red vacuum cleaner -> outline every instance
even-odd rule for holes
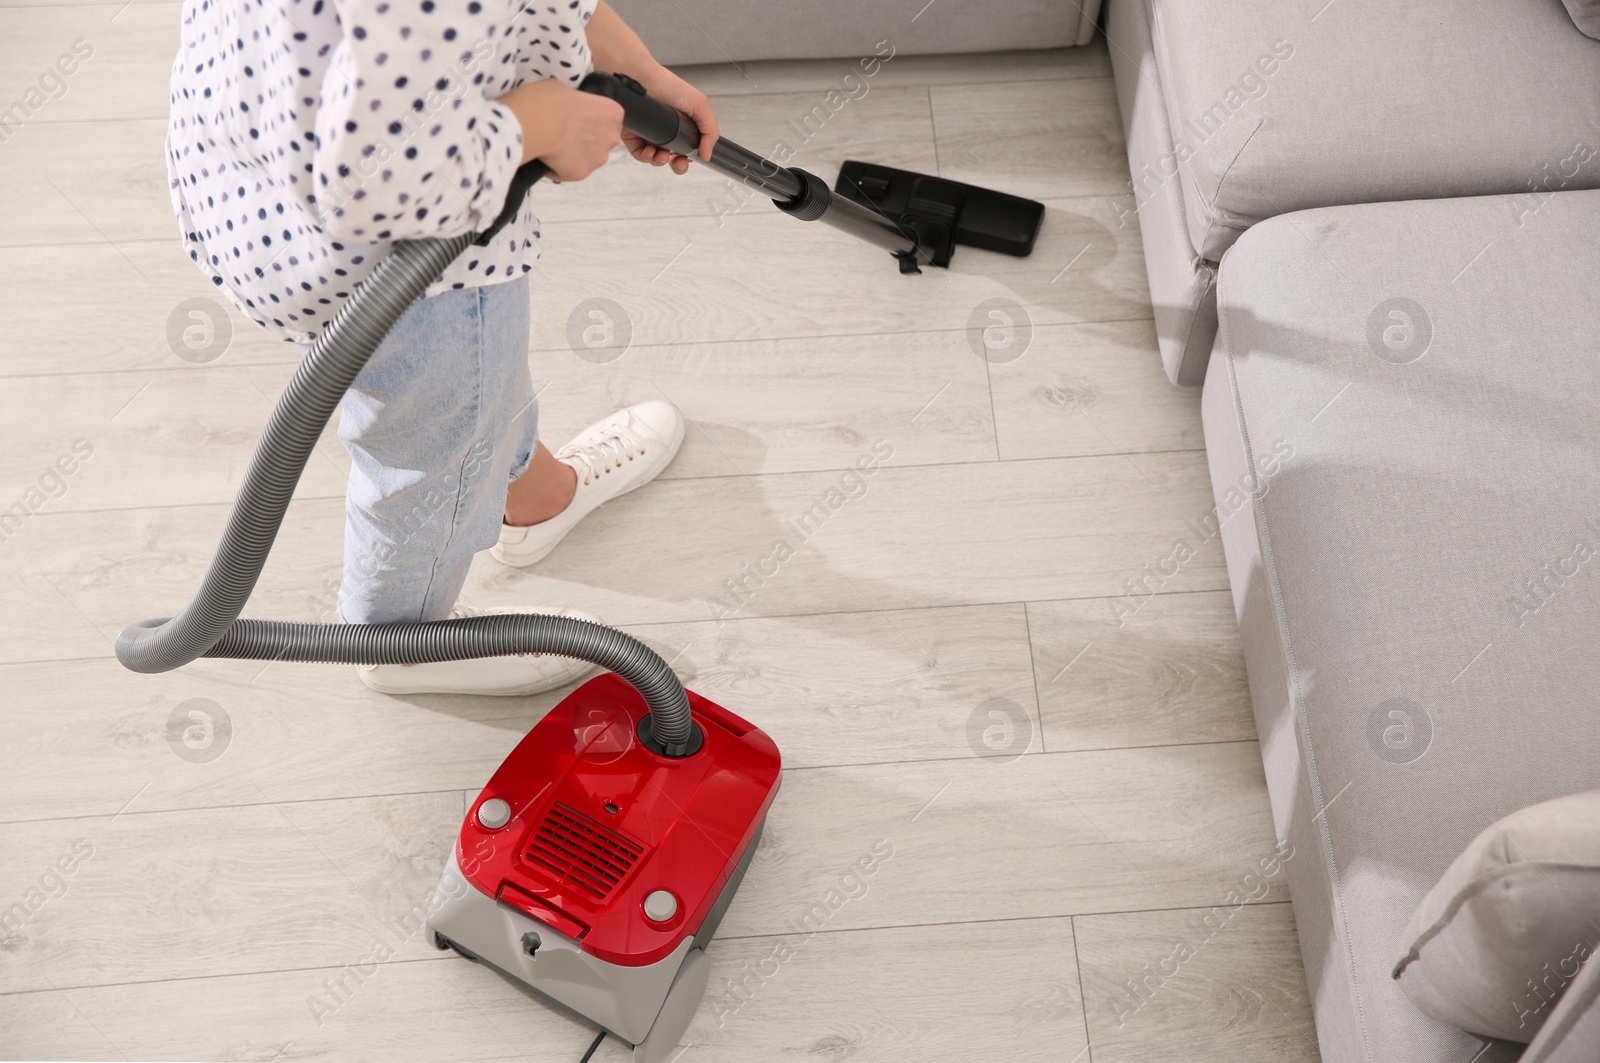
[[[240,618],[284,517],[295,485],[340,399],[395,323],[458,254],[487,241],[517,214],[528,189],[549,171],[536,160],[519,168],[501,214],[484,233],[398,242],[321,331],[272,414],[246,475],[218,549],[194,597],[179,615],[134,622],[118,636],[117,657],[134,672],[164,672],[200,657],[364,663],[415,663],[536,652],[576,657],[611,670],[576,689],[525,736],[474,802],[446,864],[440,895],[449,899],[429,920],[435,940],[592,1021],[611,1034],[633,1046],[636,1063],[662,1063],[676,1046],[707,988],[706,948],[745,875],[781,778],[780,754],[768,735],[740,717],[684,689],[666,661],[637,639],[600,624],[539,614],[492,614],[437,622],[360,625],[290,623]],[[906,274],[947,264],[956,243],[1025,256],[1031,251],[1044,209],[1035,202],[934,177],[854,162],[845,165],[835,190],[804,170],[785,168],[720,137],[706,164],[771,197],[779,209],[802,220],[821,221],[888,250]],[[627,130],[694,159],[699,135],[692,122],[624,76],[594,73],[579,88],[619,101]]]
[[[780,781],[780,753],[766,733],[717,705],[689,692],[694,727],[687,756],[668,758],[651,743],[649,712],[637,691],[610,673],[586,682],[535,726],[500,767],[469,810],[437,893],[447,899],[428,922],[436,944],[483,963],[585,1017],[633,1046],[636,1063],[660,1063],[677,1045],[706,992],[709,967],[704,951],[744,877]]]

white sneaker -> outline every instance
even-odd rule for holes
[[[589,662],[543,653],[522,653],[514,655],[408,665],[395,664],[357,665],[359,678],[371,689],[386,694],[438,693],[495,696],[526,696],[545,692],[572,684],[596,671],[597,666]],[[537,613],[600,622],[594,617],[568,609],[506,608],[479,609],[457,606],[452,612],[452,618],[493,614]]]
[[[663,400],[652,400],[620,410],[586,429],[554,455],[577,472],[578,482],[573,499],[561,513],[536,525],[522,527],[503,525],[498,542],[490,551],[494,558],[511,566],[527,567],[545,558],[579,521],[603,503],[643,486],[663,471],[683,444],[687,421],[676,407]]]

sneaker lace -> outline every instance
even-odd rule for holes
[[[646,444],[625,425],[617,425],[600,438],[583,441],[574,441],[561,448],[555,455],[558,459],[575,459],[584,466],[583,482],[587,484],[592,480],[615,469],[620,469],[624,463],[646,454]]]

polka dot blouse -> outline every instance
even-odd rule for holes
[[[493,101],[521,83],[555,76],[575,86],[592,67],[583,31],[597,0],[185,0],[179,53],[173,67],[166,155],[173,204],[189,254],[246,314],[286,340],[307,344],[397,240],[482,230],[497,216],[522,155],[521,129],[511,110]],[[520,215],[486,247],[468,249],[436,280],[427,293],[513,280],[537,261],[538,224],[526,200]]]

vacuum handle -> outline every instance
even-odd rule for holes
[[[578,87],[580,91],[607,97],[620,104],[624,111],[623,128],[649,142],[686,156],[698,147],[700,131],[689,117],[666,103],[650,98],[641,84],[627,75],[593,72],[585,77]],[[533,185],[550,173],[549,166],[536,159],[523,164],[516,171],[502,209],[492,224],[472,241],[477,246],[486,246],[493,237],[519,214],[525,197]]]
[[[611,74],[597,71],[587,75],[579,85],[580,91],[604,96],[617,102],[624,110],[623,127],[649,143],[687,157],[698,148],[700,136],[699,129],[690,117],[665,102],[650,97],[642,84],[625,74]]]
[[[585,77],[579,87],[583,91],[605,96],[620,104],[624,110],[623,128],[651,144],[703,163],[780,202],[795,200],[804,193],[803,181],[796,174],[725,137],[719,137],[709,157],[699,153],[700,131],[692,118],[663,101],[652,98],[638,81],[626,75],[595,72]]]

